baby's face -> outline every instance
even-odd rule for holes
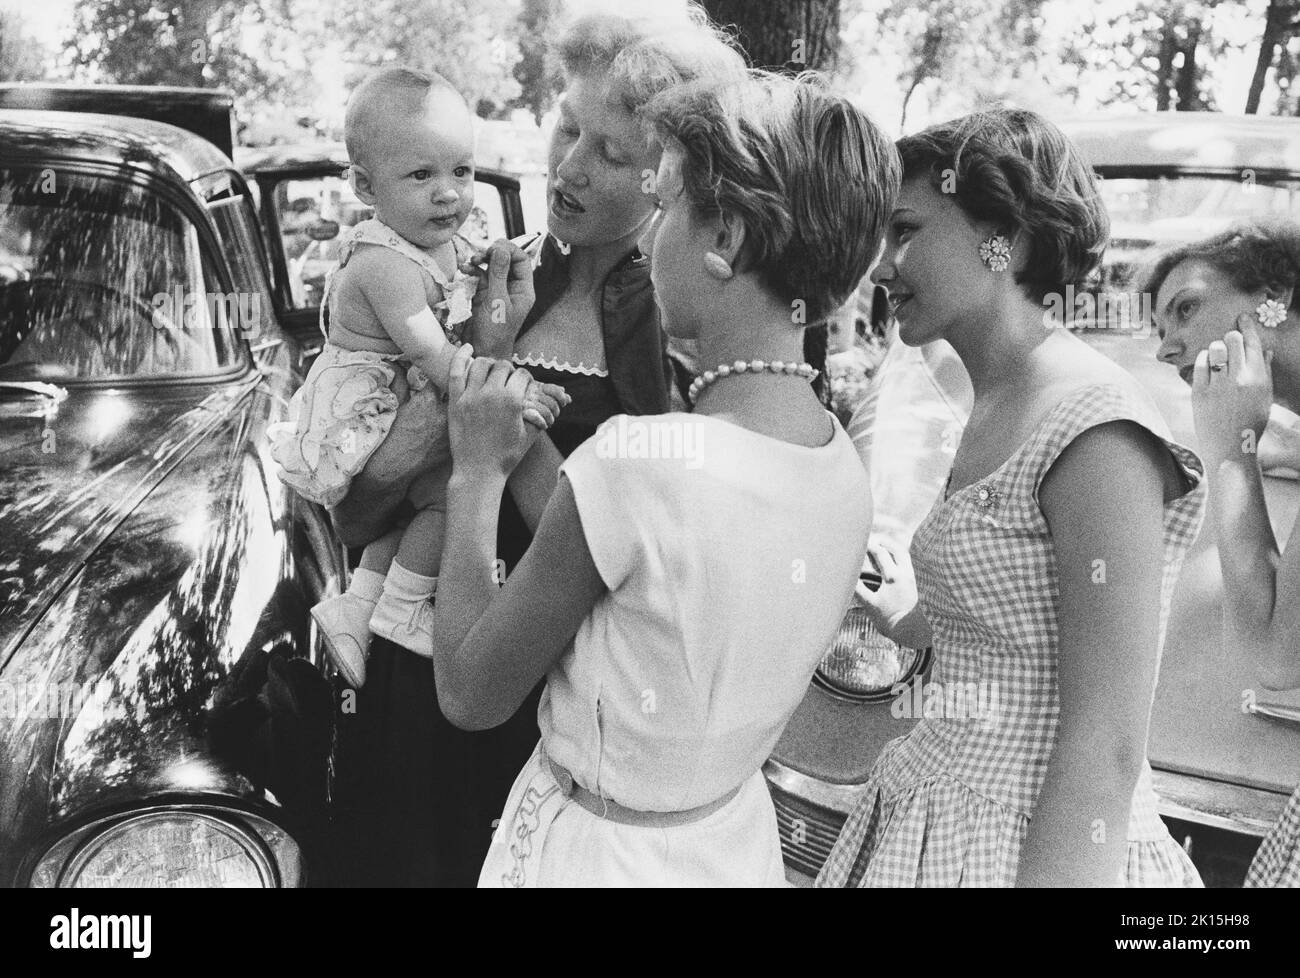
[[[472,119],[465,105],[449,92],[432,93],[413,113],[392,109],[380,130],[379,142],[368,155],[366,165],[377,218],[419,247],[430,250],[449,243],[467,219],[474,202],[474,153]]]

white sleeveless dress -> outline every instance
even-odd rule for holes
[[[782,886],[785,882],[775,814],[761,769],[829,645],[853,594],[870,530],[869,483],[851,442],[837,422],[829,444],[814,448],[795,446],[710,417],[672,412],[656,416],[614,416],[568,458],[561,471],[570,480],[592,558],[607,588],[550,674],[539,710],[540,745],[514,784],[480,876],[480,886]],[[666,827],[621,823],[591,813],[563,793],[545,758],[561,763],[581,787],[637,812],[679,812],[710,805],[738,788],[734,797],[699,821]]]

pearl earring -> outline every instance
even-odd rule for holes
[[[1009,266],[1011,255],[1011,245],[1009,240],[1001,234],[993,234],[979,245],[979,255],[982,261],[994,272],[1001,272],[1006,270]]]
[[[703,265],[706,272],[716,279],[724,281],[733,277],[734,272],[732,266],[722,256],[710,251],[703,256]]]

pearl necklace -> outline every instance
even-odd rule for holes
[[[771,372],[777,374],[797,375],[811,381],[820,373],[808,363],[783,362],[778,360],[766,361],[755,359],[751,361],[737,360],[730,364],[721,364],[713,370],[707,370],[693,381],[688,391],[688,398],[693,405],[703,390],[720,378],[735,374]]]

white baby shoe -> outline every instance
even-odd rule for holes
[[[366,676],[365,666],[372,634],[369,623],[376,605],[353,593],[345,593],[315,605],[311,610],[311,615],[318,625],[325,650],[330,660],[350,687],[359,688],[364,685]]]

